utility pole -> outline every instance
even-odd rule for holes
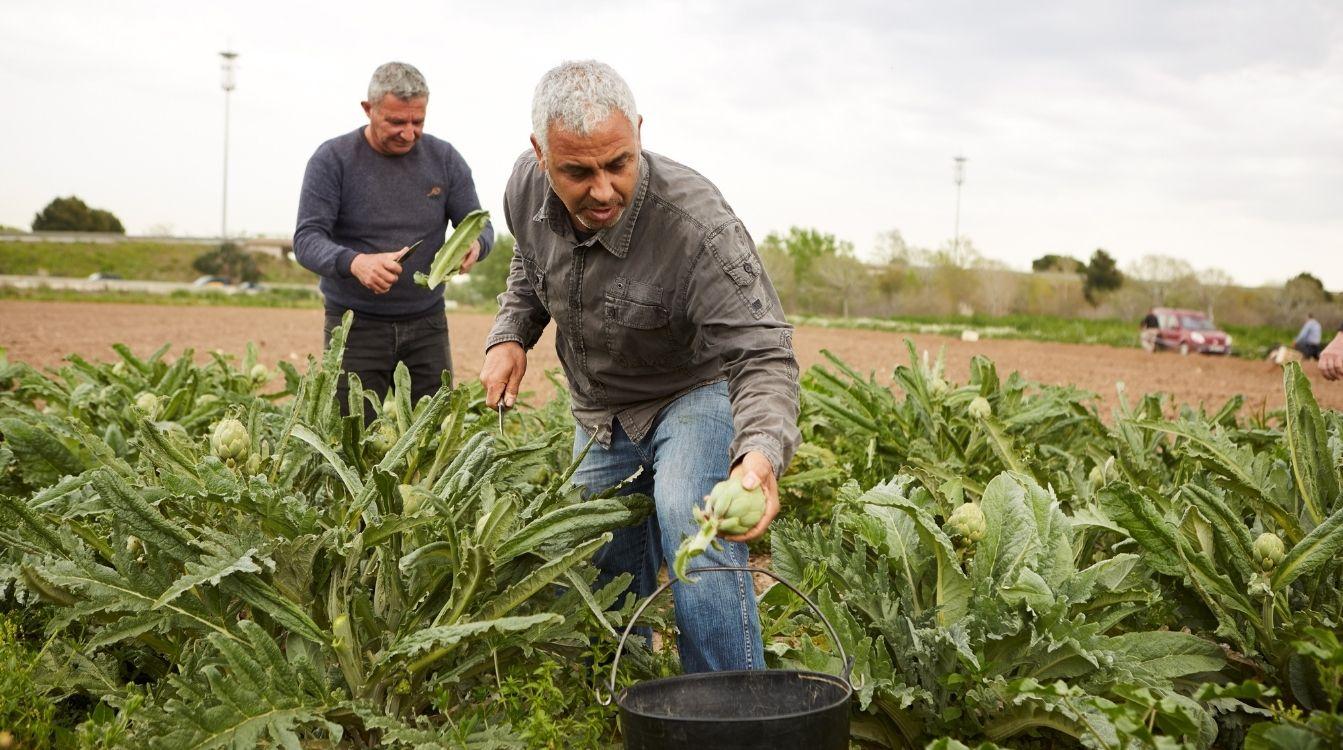
[[[223,161],[223,175],[220,244],[227,242],[228,233],[227,226],[228,187],[230,96],[236,85],[234,75],[234,61],[238,56],[238,52],[226,50],[219,53],[222,59],[221,68],[221,86],[224,92],[224,138]]]
[[[967,158],[963,156],[955,156],[954,161],[954,168],[953,177],[956,188],[956,204],[954,238],[953,261],[958,268],[962,265],[961,248],[959,226],[960,221],[961,187],[964,181],[964,171]]]

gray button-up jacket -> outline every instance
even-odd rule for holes
[[[531,350],[551,319],[557,326],[557,352],[569,382],[575,419],[602,444],[609,446],[615,418],[634,441],[643,440],[660,410],[682,394],[709,383],[727,379],[735,432],[731,460],[755,449],[765,455],[781,477],[798,446],[799,372],[792,346],[792,328],[785,320],[776,293],[763,268],[752,239],[716,187],[697,172],[658,154],[641,152],[637,189],[618,222],[582,242],[576,237],[564,207],[529,150],[516,163],[505,193],[505,216],[516,243],[506,292],[499,296],[500,309],[485,348],[512,340]]]

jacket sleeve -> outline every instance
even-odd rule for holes
[[[297,222],[293,242],[295,259],[304,267],[320,275],[333,278],[351,278],[350,265],[358,253],[333,241],[331,237],[339,211],[341,190],[341,166],[327,148],[320,148],[309,160],[304,176],[299,203]]]
[[[786,321],[776,292],[763,268],[754,243],[739,221],[733,221],[710,234],[693,268],[686,300],[686,314],[701,346],[707,346],[721,358],[728,382],[734,429],[731,451],[733,464],[752,449],[765,455],[774,467],[776,477],[782,477],[801,441],[797,423],[799,408],[799,371],[792,344],[793,328]]]
[[[520,240],[516,240],[505,291],[497,297],[499,309],[490,333],[485,342],[486,351],[496,345],[510,341],[519,343],[528,351],[535,346],[550,319],[550,315],[527,274],[525,255]],[[514,235],[510,201],[507,194],[504,199],[504,214],[510,230]]]

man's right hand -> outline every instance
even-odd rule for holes
[[[520,344],[511,341],[495,345],[487,351],[480,376],[481,381],[485,388],[486,404],[492,409],[497,407],[501,399],[504,406],[510,409],[516,403],[521,381],[527,367],[526,352]]]
[[[1327,380],[1337,380],[1343,377],[1343,332],[1339,332],[1320,354],[1318,365],[1320,371]]]
[[[377,294],[384,294],[397,282],[403,268],[398,261],[405,249],[384,253],[361,253],[356,255],[350,266],[351,273],[367,288]]]

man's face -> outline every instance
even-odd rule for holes
[[[366,139],[373,148],[381,154],[394,156],[408,153],[422,135],[427,103],[427,97],[419,97],[404,101],[391,94],[385,94],[380,102],[362,102],[363,108],[369,118],[370,123],[365,130]]]
[[[565,206],[576,229],[594,231],[615,225],[630,202],[638,180],[640,151],[639,129],[620,112],[614,111],[588,135],[579,135],[552,125],[548,131],[549,155],[542,154],[536,139],[531,140],[543,168],[550,177],[552,188]]]

